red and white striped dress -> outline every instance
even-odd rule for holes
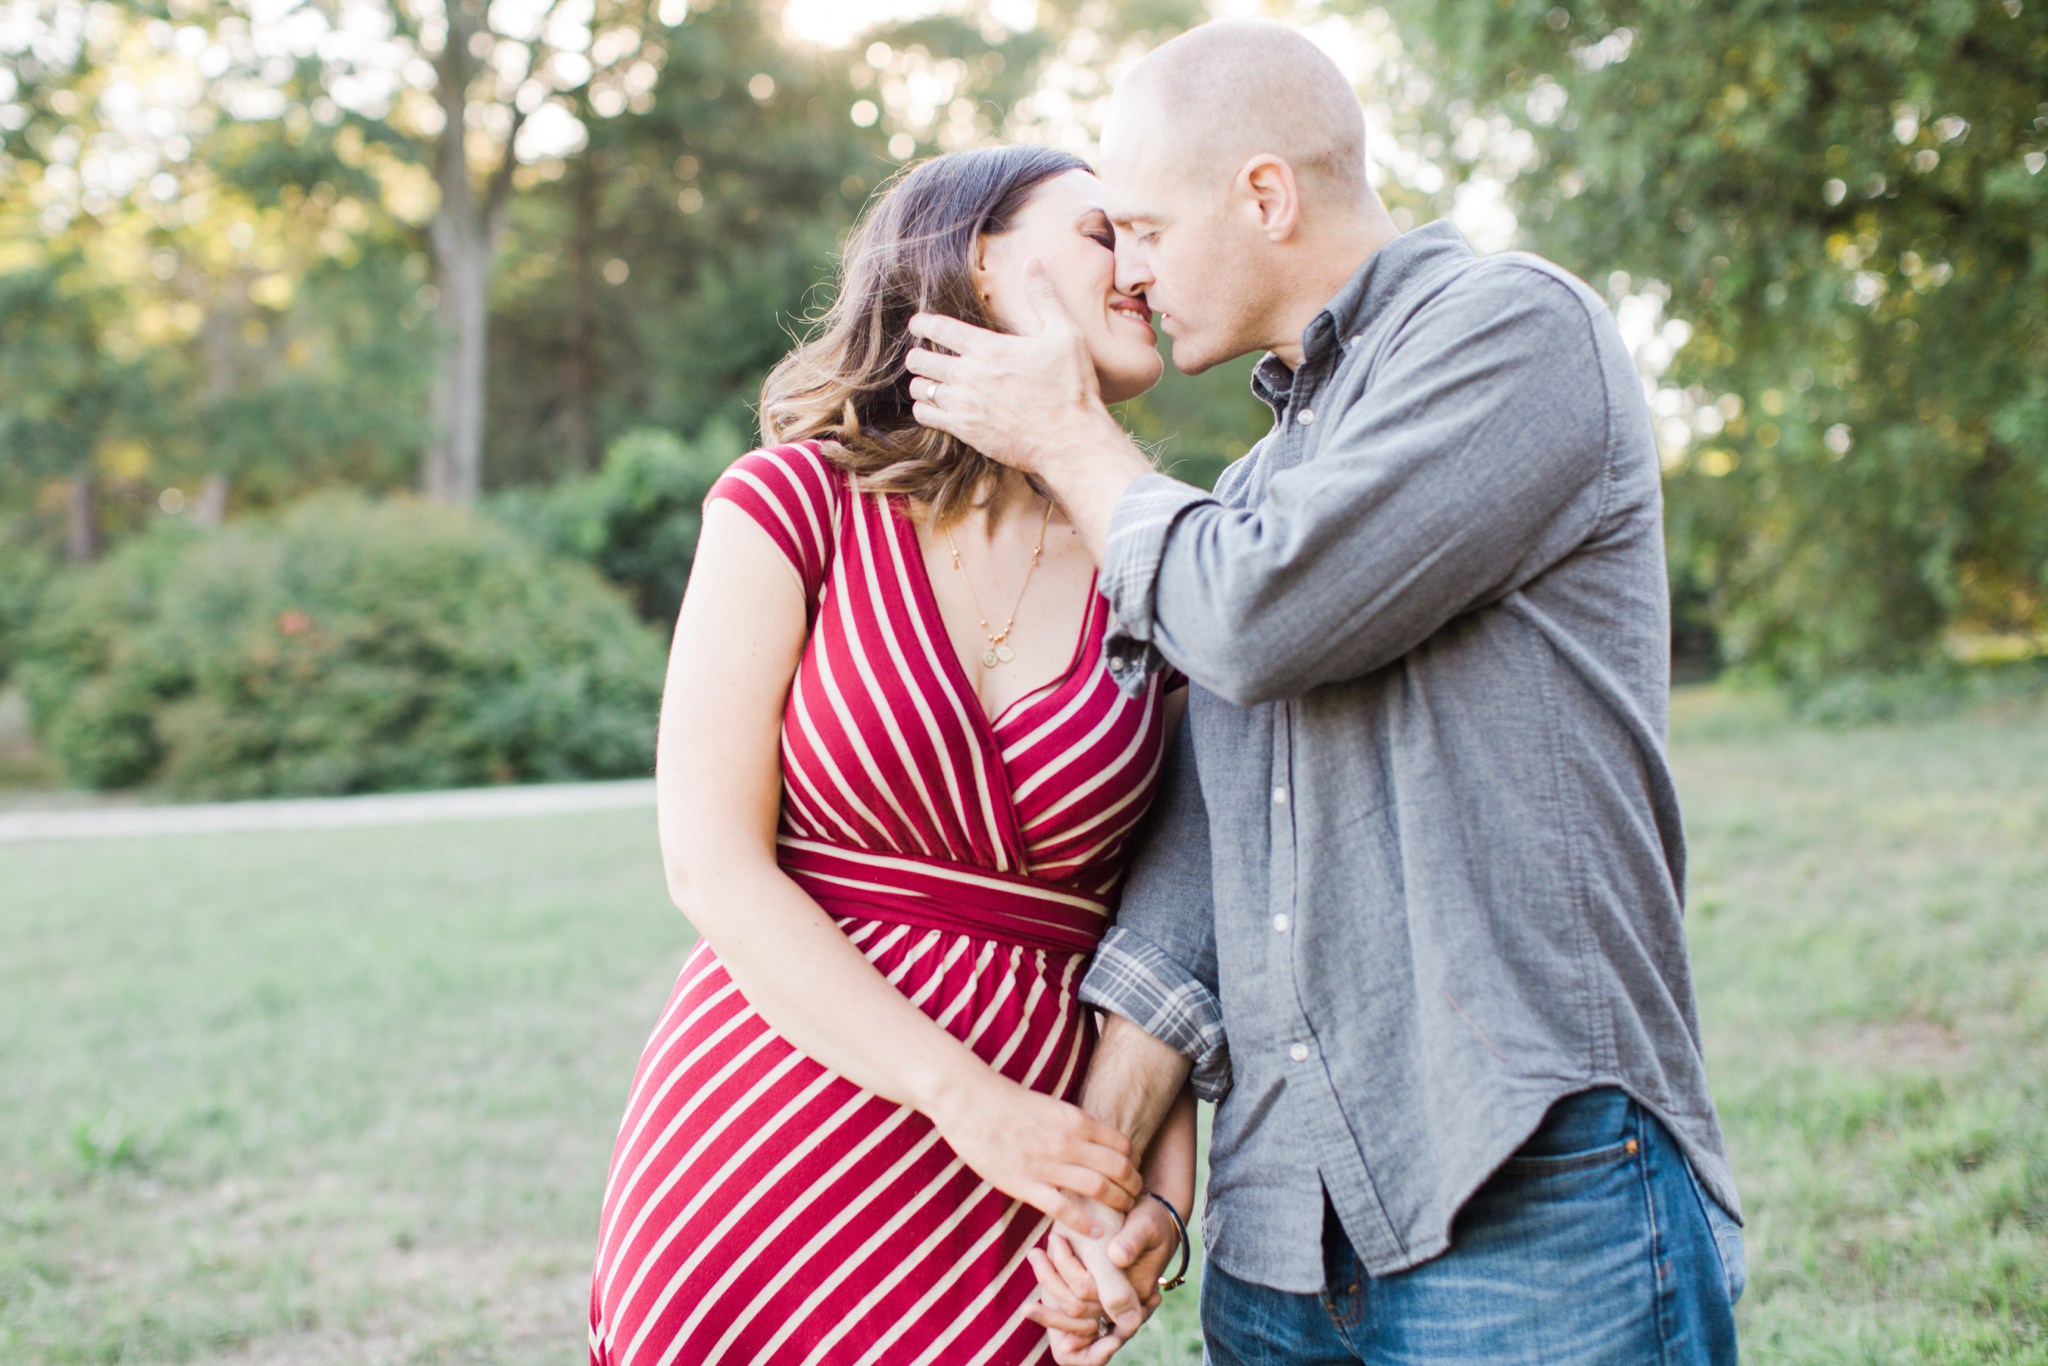
[[[1133,699],[1118,691],[1100,660],[1108,606],[1094,595],[1066,674],[989,721],[971,688],[937,607],[912,523],[900,499],[860,492],[810,444],[754,452],[735,462],[711,492],[750,513],[803,575],[812,624],[786,707],[780,747],[784,778],[778,862],[898,989],[1001,1073],[1046,1094],[1075,1097],[1093,1040],[1078,981],[1113,907],[1126,839],[1152,799],[1161,760],[1163,680]],[[921,1114],[868,1093],[794,1049],[743,998],[714,952],[698,943],[638,1064],[605,1195],[591,1301],[592,1366],[723,1363],[914,1366],[1004,1366],[1047,1359],[1044,1331],[1021,1317],[1034,1285],[1024,1252],[1043,1238],[1049,1220],[979,1180]]]

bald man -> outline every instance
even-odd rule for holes
[[[1207,494],[1156,472],[1101,405],[1079,333],[1040,280],[1041,333],[1011,337],[922,316],[909,363],[919,419],[1045,481],[1096,553],[1116,621],[1103,666],[1132,688],[1166,660],[1195,681],[1184,729],[1112,927],[1082,993],[1108,1016],[1083,1103],[1145,1146],[1186,1082],[1216,1103],[1201,1312],[1210,1363],[1732,1363],[1742,1260],[1735,1191],[1704,1069],[1682,924],[1683,835],[1666,753],[1669,633],[1658,460],[1641,384],[1607,308],[1579,279],[1529,254],[1475,255],[1448,223],[1399,233],[1365,178],[1363,113],[1342,74],[1304,38],[1274,23],[1225,23],[1194,30],[1155,51],[1119,85],[1101,147],[1119,283],[1154,308],[1183,372],[1263,350],[1254,384],[1275,428]],[[1062,1362],[1106,1360],[1142,1321],[1174,1235],[1158,1202],[1144,1202],[1109,1244],[1058,1250],[1039,1311]]]

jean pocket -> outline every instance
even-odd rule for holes
[[[1552,1176],[1610,1166],[1634,1157],[1640,1150],[1638,1117],[1633,1103],[1620,1090],[1605,1088],[1570,1096],[1554,1104],[1537,1130],[1500,1168],[1500,1175],[1517,1178]]]
[[[1690,1159],[1684,1161],[1686,1176],[1708,1226],[1724,1275],[1729,1302],[1732,1306],[1739,1301],[1746,1288],[1747,1276],[1746,1255],[1741,1228],[1706,1189],[1693,1168]]]
[[[1747,1274],[1745,1249],[1741,1229],[1713,1197],[1704,1191],[1694,1175],[1693,1180],[1704,1210],[1724,1272],[1731,1306],[1739,1301],[1746,1288]]]

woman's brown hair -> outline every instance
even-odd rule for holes
[[[907,495],[930,506],[937,523],[947,523],[990,497],[1002,467],[950,435],[920,426],[913,416],[904,357],[914,343],[906,324],[918,311],[949,315],[988,329],[998,328],[975,283],[978,238],[1007,231],[1040,183],[1070,171],[1091,169],[1070,153],[1040,146],[1012,145],[949,153],[915,165],[885,184],[867,206],[842,258],[836,295],[814,334],[780,362],[764,382],[760,407],[761,437],[768,445],[820,439],[830,460],[854,473],[866,490]]]

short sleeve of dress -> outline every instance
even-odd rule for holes
[[[795,569],[803,584],[807,602],[815,607],[830,569],[836,534],[839,499],[845,475],[825,459],[814,442],[755,450],[739,458],[719,477],[705,498],[706,506],[720,498],[734,503],[764,530]]]

